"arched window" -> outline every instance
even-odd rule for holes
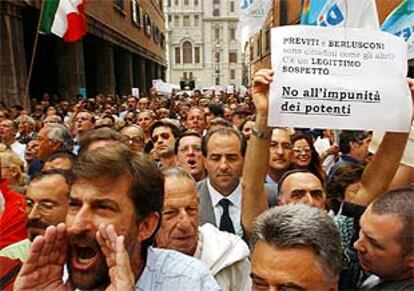
[[[183,62],[184,64],[188,64],[192,63],[192,45],[189,41],[185,41],[182,46],[183,50]]]

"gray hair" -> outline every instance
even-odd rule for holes
[[[173,167],[163,170],[162,172],[165,178],[171,177],[175,177],[180,178],[180,177],[189,179],[193,183],[195,187],[197,187],[197,183],[191,174],[190,174],[182,168],[180,167]]]
[[[44,125],[49,129],[48,134],[48,138],[52,141],[61,143],[61,151],[65,151],[72,152],[73,146],[73,140],[69,131],[65,126],[57,123],[49,123]]]
[[[253,233],[250,242],[252,251],[257,242],[260,240],[278,248],[283,248],[296,247],[300,248],[307,247],[313,250],[324,271],[328,273],[333,280],[339,275],[341,264],[341,248],[339,232],[332,218],[326,213],[316,208],[298,204],[296,205],[290,205],[275,207],[262,213],[255,221],[253,227]]]

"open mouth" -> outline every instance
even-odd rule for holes
[[[75,269],[82,270],[87,270],[93,267],[96,263],[98,259],[99,255],[99,253],[92,247],[85,245],[75,245],[73,246],[72,247],[72,265]]]
[[[191,166],[189,167],[191,167],[195,166],[197,162],[195,161],[197,160],[192,159],[188,159],[187,163]]]

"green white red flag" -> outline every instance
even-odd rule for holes
[[[64,39],[64,41],[69,42],[76,41],[86,34],[87,28],[87,22],[84,11],[85,4],[86,0],[44,0],[42,15],[39,32],[47,34],[52,33]]]

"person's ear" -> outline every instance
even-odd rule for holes
[[[144,219],[139,221],[138,232],[137,236],[139,241],[142,242],[146,240],[152,236],[157,228],[159,223],[161,223],[160,220],[160,214],[156,212],[154,212],[145,217]]]

